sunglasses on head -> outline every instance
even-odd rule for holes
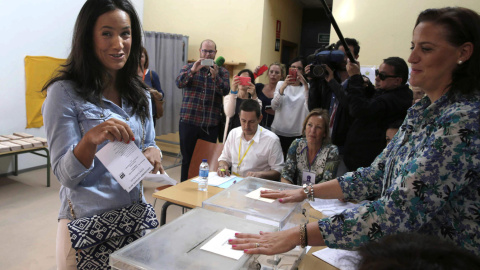
[[[377,68],[375,71],[375,76],[379,76],[380,80],[382,80],[382,81],[387,79],[388,78],[396,78],[401,76],[393,75],[386,75],[383,73],[379,73],[379,71]]]

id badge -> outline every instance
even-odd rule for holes
[[[312,185],[315,184],[315,173],[307,171],[303,171],[302,178],[302,185],[311,183]]]

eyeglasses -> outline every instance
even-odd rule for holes
[[[375,76],[379,76],[380,80],[382,80],[382,81],[387,79],[388,78],[396,78],[401,76],[393,75],[387,75],[383,73],[379,73],[379,71],[377,68],[375,71]]]
[[[202,51],[201,49],[202,53],[207,54],[212,54],[216,53],[216,50],[206,50],[202,49]]]

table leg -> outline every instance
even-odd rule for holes
[[[165,225],[166,221],[167,208],[171,205],[173,205],[173,203],[166,201],[163,205],[162,207],[160,221],[160,226],[161,226]]]
[[[14,176],[18,176],[18,156],[16,153],[14,156],[14,172],[13,174]]]

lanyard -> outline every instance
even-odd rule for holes
[[[322,147],[320,147],[320,148],[317,152],[313,160],[312,159],[312,163],[310,163],[309,158],[309,154],[308,145],[301,151],[303,152],[303,150],[305,150],[306,147],[307,153],[307,162],[309,167],[307,168],[309,168],[309,172],[311,171],[311,167],[315,162],[318,155],[322,149]]]
[[[147,72],[147,69],[143,72],[142,81],[145,81],[145,77]]]
[[[254,142],[253,138],[252,140],[248,147],[246,151],[243,155],[244,156],[240,158],[241,154],[242,138],[240,135],[240,141],[238,155],[237,174],[233,173],[238,176],[240,170],[240,166],[242,163],[251,146],[252,146]],[[262,130],[263,129],[260,129],[260,133]]]

